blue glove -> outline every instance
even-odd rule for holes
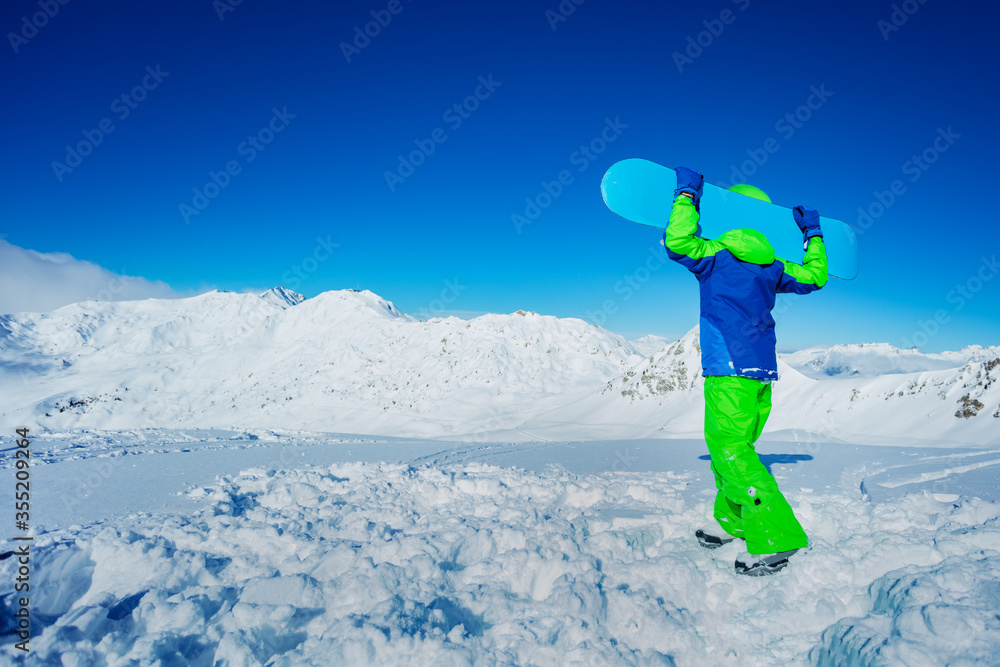
[[[814,209],[803,206],[796,206],[793,210],[794,219],[803,234],[804,243],[807,243],[810,238],[818,236],[822,237],[822,231],[820,225],[820,217],[818,212]]]
[[[704,176],[695,171],[685,167],[678,167],[675,169],[677,180],[677,188],[674,194],[674,200],[683,193],[690,194],[693,203],[698,207],[702,193]]]

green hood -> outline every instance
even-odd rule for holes
[[[716,240],[727,249],[739,260],[765,266],[774,262],[776,258],[773,247],[762,233],[751,229],[735,229],[727,232]]]

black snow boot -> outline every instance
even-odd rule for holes
[[[695,535],[698,540],[700,546],[710,549],[716,549],[735,540],[736,538],[720,530],[704,529],[700,529],[695,532]]]
[[[735,569],[738,574],[753,576],[761,576],[773,574],[787,566],[789,557],[798,552],[799,548],[771,554],[750,554],[745,552],[740,554],[735,561]]]

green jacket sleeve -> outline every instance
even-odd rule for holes
[[[715,254],[725,247],[717,241],[704,239],[698,236],[698,222],[700,218],[698,211],[688,196],[679,195],[674,202],[664,237],[664,245],[671,259],[680,263],[696,274],[700,274],[714,266]]]
[[[783,260],[784,270],[777,287],[777,292],[805,294],[822,288],[828,282],[828,264],[825,243],[821,237],[814,237],[810,240],[802,265]]]

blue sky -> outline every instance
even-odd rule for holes
[[[589,319],[622,334],[679,336],[697,322],[697,283],[678,266],[660,261],[657,233],[613,216],[600,201],[599,182],[608,165],[627,156],[698,168],[714,183],[731,181],[734,168],[783,205],[807,204],[857,226],[860,208],[875,213],[862,235],[862,276],[784,304],[777,316],[782,347],[878,340],[933,351],[973,344],[1000,344],[1000,282],[995,261],[1000,231],[995,211],[998,97],[991,84],[999,50],[991,32],[1000,9],[979,2],[733,2],[430,2],[415,0],[328,3],[218,0],[91,3],[13,0],[2,9],[4,109],[0,231],[12,245],[44,253],[63,252],[114,271],[166,283],[178,292],[287,286],[310,296],[332,289],[368,288],[415,314],[533,311]],[[528,199],[546,205],[529,225],[515,225],[513,214],[525,215]],[[552,185],[567,170],[573,182]]]

